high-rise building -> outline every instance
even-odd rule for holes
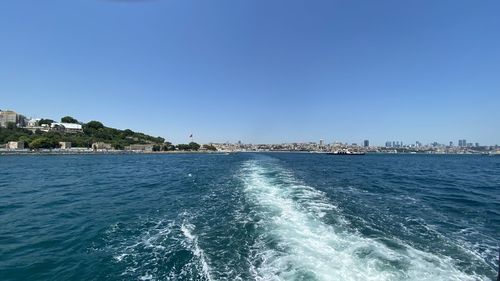
[[[392,147],[392,145],[391,141],[386,141],[385,146],[386,147]]]
[[[369,140],[364,140],[364,147],[369,147]]]
[[[321,146],[325,145],[324,144],[324,140],[322,139],[320,139],[319,144]]]
[[[466,147],[467,145],[467,143],[465,139],[462,139],[458,141],[458,146],[461,147]]]
[[[450,141],[449,144],[450,147],[453,147],[453,141]]]

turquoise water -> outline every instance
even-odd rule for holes
[[[263,154],[231,154],[39,156],[6,156],[0,158],[0,280],[493,280],[496,276],[500,228],[500,157],[444,155],[369,155],[358,157],[279,153]]]

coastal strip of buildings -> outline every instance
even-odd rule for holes
[[[265,152],[269,151],[296,152],[322,152],[343,151],[348,150],[369,153],[402,153],[419,154],[423,153],[430,154],[489,154],[500,155],[500,148],[498,145],[490,146],[481,146],[477,143],[467,142],[465,138],[458,140],[458,145],[454,145],[453,140],[446,144],[435,142],[425,145],[418,141],[412,144],[405,144],[401,141],[387,141],[384,146],[376,146],[370,145],[370,141],[366,139],[361,142],[363,144],[351,143],[351,144],[339,142],[326,143],[323,138],[317,142],[301,142],[274,144],[243,144],[240,140],[236,143],[209,143],[220,152]],[[45,132],[57,132],[74,134],[83,133],[82,125],[77,123],[52,122],[51,124],[42,123],[42,119],[26,118],[26,117],[13,111],[0,111],[0,127],[14,126],[32,131],[34,133],[38,131]],[[106,152],[114,150],[111,144],[103,142],[96,142],[91,145],[91,148],[74,148],[70,142],[60,142],[58,150],[62,151],[91,152]],[[133,144],[128,146],[124,147],[124,151],[135,152],[154,152],[154,144]],[[27,150],[23,141],[13,141],[6,144],[3,149],[9,151],[16,151]]]
[[[477,143],[466,142],[466,139],[459,140],[459,145],[454,145],[452,141],[447,144],[443,144],[436,142],[428,144],[423,144],[418,141],[412,144],[405,144],[401,141],[387,141],[384,146],[378,146],[370,145],[370,140],[363,140],[361,145],[354,143],[350,143],[337,142],[327,143],[322,139],[317,142],[302,142],[274,144],[243,144],[240,140],[236,143],[211,143],[218,151],[231,152],[265,152],[269,151],[294,152],[323,152],[350,151],[370,153],[397,153],[420,154],[477,154],[500,155],[500,148],[498,145],[488,146],[482,146]]]

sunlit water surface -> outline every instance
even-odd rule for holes
[[[0,280],[434,280],[493,280],[496,274],[500,228],[500,157],[443,155],[368,155],[360,157],[281,153],[263,154],[240,153],[236,154],[38,156],[6,156],[0,158]]]

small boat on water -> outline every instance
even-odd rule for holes
[[[327,153],[327,154],[332,155],[346,155],[350,156],[359,155],[365,155],[365,153],[363,152],[357,152],[346,150],[338,150],[336,151]]]

